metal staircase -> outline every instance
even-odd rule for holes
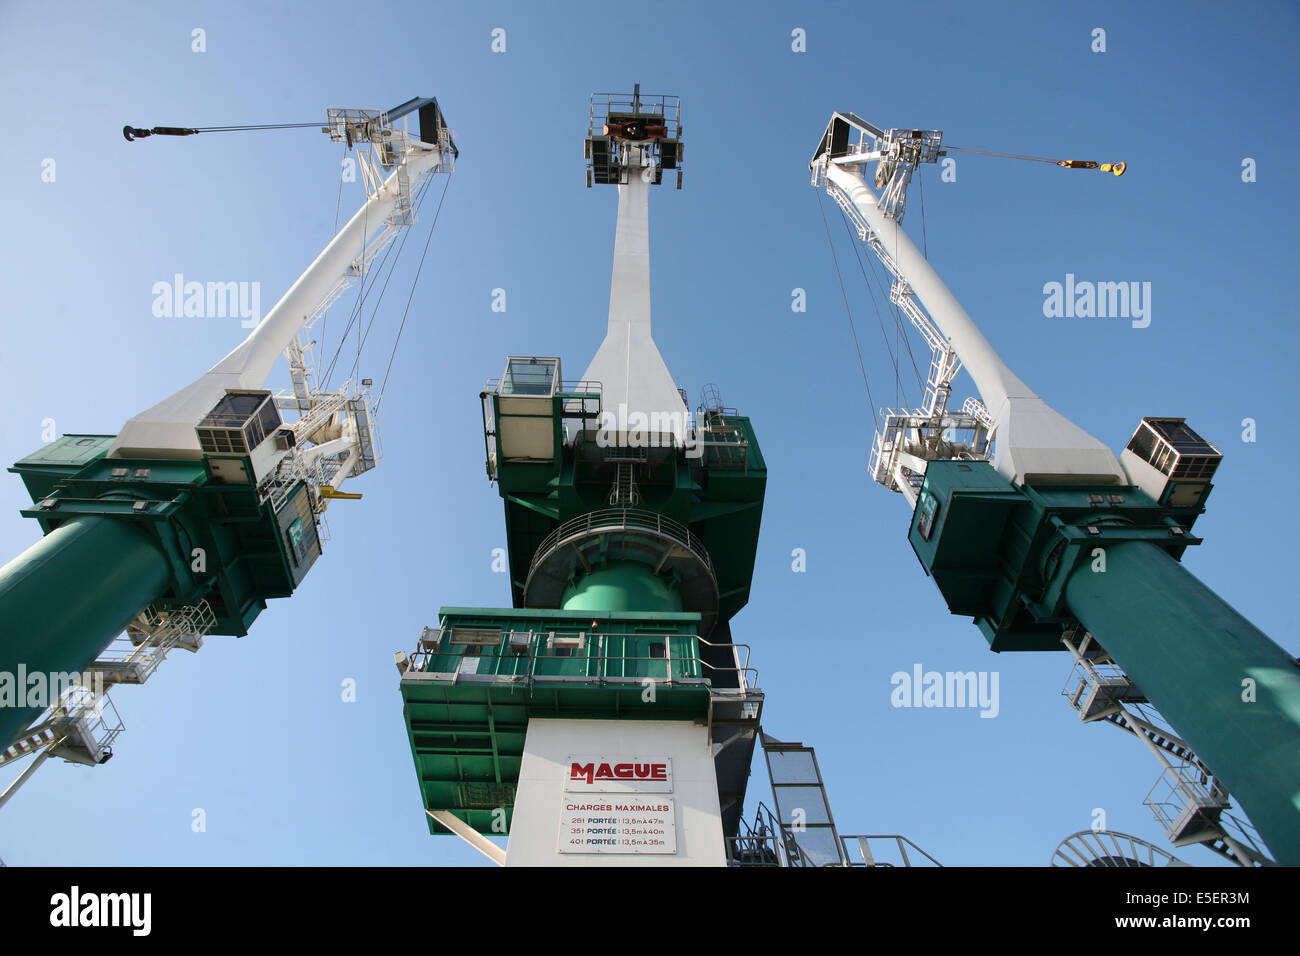
[[[640,502],[640,495],[635,481],[632,461],[618,461],[615,481],[609,497],[609,503],[612,507],[619,508],[636,507]]]
[[[757,808],[755,822],[751,824],[742,818],[739,833],[733,837],[726,838],[726,854],[728,866],[782,867],[784,861],[797,854],[797,847],[791,845],[787,836],[765,804],[760,801]]]
[[[1240,866],[1275,866],[1259,845],[1250,823],[1228,812],[1233,805],[1228,790],[1184,740],[1167,727],[1139,689],[1089,633],[1076,626],[1067,629],[1061,640],[1074,658],[1074,665],[1062,693],[1085,722],[1108,722],[1142,741],[1162,765],[1162,772],[1144,800],[1174,846],[1202,845]]]
[[[107,761],[112,754],[111,744],[124,727],[110,700],[90,687],[75,685],[62,694],[59,701],[0,754],[0,765],[49,749],[51,756],[59,756],[69,761],[92,766]]]
[[[753,824],[741,819],[738,832],[725,840],[728,866],[880,868],[943,865],[910,840],[898,834],[838,834],[813,748],[799,743],[786,743],[762,733],[761,738],[777,808],[775,813],[760,801]]]
[[[36,758],[0,795],[1,807],[46,759],[54,757],[89,766],[103,764],[112,757],[112,744],[125,728],[107,689],[120,684],[144,684],[173,649],[196,652],[216,622],[214,613],[207,602],[175,609],[145,608],[110,646],[79,676],[80,681],[58,691],[58,700],[0,752],[0,767],[33,754]]]
[[[180,649],[195,653],[202,646],[203,638],[215,624],[215,615],[205,600],[198,605],[172,610],[145,609],[128,627],[125,633],[111,644],[88,669],[92,673],[102,674],[105,687],[120,684],[143,684],[157,669],[170,650]]]
[[[112,755],[111,744],[124,728],[116,710],[105,694],[94,689],[74,684],[62,692],[57,703],[36,723],[20,733],[19,737],[0,753],[0,766],[35,753],[35,758],[0,794],[1,808],[50,756],[58,756],[67,761],[92,766],[106,762]]]

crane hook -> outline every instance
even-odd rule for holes
[[[1100,164],[1093,161],[1067,160],[1056,161],[1056,165],[1066,168],[1077,169],[1097,169],[1104,172],[1111,172],[1116,176],[1122,175],[1127,167],[1124,162]]]

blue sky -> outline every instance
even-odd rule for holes
[[[651,201],[654,334],[673,376],[694,397],[707,381],[753,419],[770,472],[752,601],[734,622],[735,638],[753,646],[771,735],[815,744],[841,832],[903,833],[946,864],[1044,865],[1058,842],[1105,810],[1109,827],[1165,843],[1143,800],[1159,768],[1134,740],[1080,722],[1059,693],[1069,669],[1063,655],[992,655],[971,623],[950,616],[906,543],[907,506],[867,476],[872,421],[806,162],[833,109],[851,110],[882,126],[938,128],[956,146],[1129,163],[1124,178],[962,155],[955,183],[924,170],[924,236],[933,265],[1009,364],[1054,407],[1117,449],[1144,415],[1182,415],[1226,456],[1186,565],[1272,637],[1296,654],[1294,521],[1277,488],[1300,464],[1282,417],[1295,369],[1294,178],[1297,11],[1292,3],[1037,4],[657,3],[629,31],[586,5],[390,3],[381,17],[349,4],[0,4],[0,92],[9,121],[0,177],[9,226],[0,242],[9,268],[0,352],[0,461],[7,465],[40,447],[46,418],[61,432],[107,433],[204,371],[244,336],[237,319],[155,319],[151,286],[179,272],[199,281],[260,281],[266,310],[333,234],[342,148],[312,129],[124,143],[121,126],[312,122],[332,106],[390,107],[415,95],[437,95],[462,147],[384,398],[382,466],[350,487],[366,498],[330,507],[327,550],[293,599],[272,603],[246,639],[214,638],[195,657],[173,655],[149,684],[113,695],[128,727],[104,768],[48,764],[0,814],[0,856],[12,864],[478,864],[482,858],[456,840],[426,835],[391,654],[410,648],[441,605],[502,606],[510,593],[490,554],[505,542],[500,500],[484,479],[477,393],[510,354],[560,355],[572,376],[584,369],[604,334],[615,210],[614,190],[584,189],[581,147],[590,92],[642,89],[681,95],[686,146],[685,190],[659,190]],[[1000,714],[890,707],[890,674],[923,668],[999,672]],[[1044,317],[1042,287],[1065,278],[1152,283],[1152,323]],[[362,374],[381,379],[432,214],[427,203],[361,359]],[[855,266],[845,269],[875,399],[893,404],[893,371]],[[0,560],[19,554],[38,536],[19,479],[0,480]],[[825,202],[842,268],[852,255],[833,206]],[[345,297],[326,322],[327,353],[353,302]],[[342,219],[362,201],[361,185],[343,184]],[[765,771],[756,763],[750,794],[771,802]],[[917,187],[905,223],[915,238],[923,228]],[[794,288],[807,290],[807,313],[790,311]],[[1257,161],[1258,182],[1242,183],[1243,158]],[[507,290],[507,311],[491,312],[492,289]],[[792,549],[806,549],[807,572],[791,571]],[[506,52],[491,52],[492,29],[505,29]],[[1106,53],[1090,52],[1096,27],[1106,30]],[[1241,441],[1244,418],[1257,421],[1257,441]],[[192,52],[192,29],[206,31],[206,52]],[[345,679],[356,680],[357,702],[340,700]],[[792,30],[806,31],[806,52],[792,51]],[[191,831],[194,809],[206,811],[206,832]]]

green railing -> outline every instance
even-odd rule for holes
[[[603,509],[590,512],[563,523],[546,537],[535,552],[530,567],[530,574],[551,552],[573,540],[604,532],[631,531],[647,532],[676,544],[697,556],[712,575],[713,571],[710,557],[701,539],[682,524],[655,512],[633,509]]]
[[[757,687],[757,670],[748,666],[748,645],[727,645],[745,650],[745,660],[732,666],[718,666],[701,659],[699,646],[718,647],[693,634],[572,632],[452,627],[427,630],[411,657],[408,672],[438,674],[457,679],[468,676],[499,679],[504,682],[572,681],[598,684],[637,682],[714,684],[722,673],[737,675],[740,688]]]

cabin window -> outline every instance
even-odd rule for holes
[[[553,394],[557,386],[556,378],[559,363],[557,359],[529,357],[513,357],[508,360],[507,368],[500,387],[500,394],[547,396]]]

